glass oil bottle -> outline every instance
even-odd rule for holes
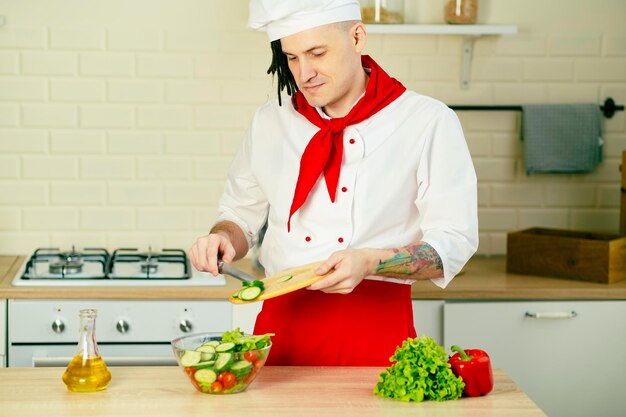
[[[80,310],[80,325],[78,345],[76,354],[71,360],[62,378],[69,391],[78,392],[94,392],[104,390],[107,386],[111,379],[111,375],[104,361],[99,354],[95,334],[95,327],[97,311],[93,309]]]

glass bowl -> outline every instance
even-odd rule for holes
[[[199,333],[184,336],[174,339],[171,343],[177,362],[197,390],[203,393],[214,394],[229,394],[244,391],[256,377],[262,368],[270,352],[271,344],[262,349],[243,351],[237,351],[238,346],[222,342],[222,333]]]

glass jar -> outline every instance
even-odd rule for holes
[[[404,22],[404,0],[360,0],[361,7],[362,21],[365,23],[390,24],[400,24]]]
[[[478,11],[478,0],[449,0],[445,6],[444,10],[445,18],[445,22],[453,24],[472,24],[476,22]]]
[[[104,361],[99,354],[95,334],[95,327],[97,311],[93,309],[80,310],[80,324],[78,345],[76,354],[71,360],[62,378],[68,389],[75,392],[92,392],[104,390],[107,386],[111,379],[111,375]]]

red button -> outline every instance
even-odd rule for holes
[[[339,237],[338,240],[339,243],[343,243],[344,239],[341,237]]]
[[[343,192],[347,192],[347,188],[346,187],[342,187],[341,190]]]
[[[350,139],[349,142],[350,144],[354,144],[355,142],[355,140],[354,139]]]
[[[305,236],[305,241],[310,242],[311,241],[311,237],[307,236],[306,238]]]

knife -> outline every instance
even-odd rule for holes
[[[229,275],[241,281],[246,282],[252,282],[258,279],[238,269],[225,262],[218,258],[218,269],[220,273]]]

